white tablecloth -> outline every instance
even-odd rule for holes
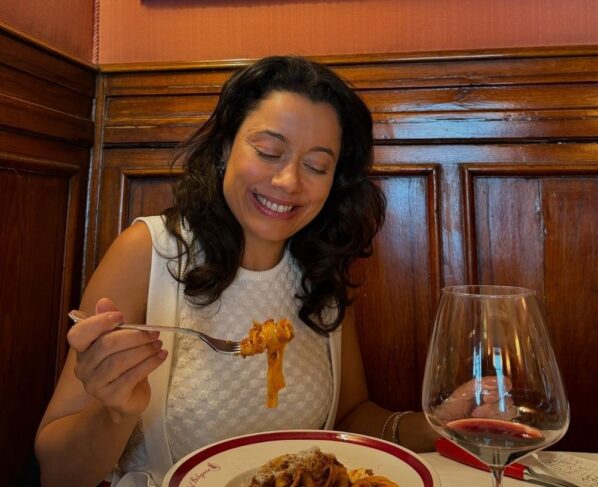
[[[418,455],[424,459],[438,474],[441,481],[441,487],[491,487],[490,473],[466,466],[457,462],[441,456],[437,453],[424,453]],[[503,487],[531,487],[539,484],[504,477]],[[570,454],[580,456],[598,461],[598,453],[568,453]]]

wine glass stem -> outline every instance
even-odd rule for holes
[[[492,487],[501,487],[502,485],[503,475],[504,471],[504,467],[492,467],[491,465],[490,470],[492,477]]]

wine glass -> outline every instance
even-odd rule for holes
[[[504,467],[525,455],[553,444],[565,434],[569,423],[569,407],[561,377],[535,291],[519,287],[486,285],[460,285],[442,289],[426,363],[422,396],[423,410],[428,421],[435,430],[468,451],[489,466],[495,487],[501,487]]]

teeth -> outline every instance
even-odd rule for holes
[[[292,207],[294,206],[284,205],[280,205],[271,202],[262,196],[260,195],[256,195],[256,197],[261,204],[265,206],[269,209],[278,213],[285,213],[291,211]]]

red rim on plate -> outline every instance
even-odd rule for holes
[[[178,487],[187,473],[200,463],[220,453],[239,447],[266,442],[290,440],[320,440],[346,442],[363,446],[390,454],[411,467],[420,477],[425,487],[434,487],[433,478],[428,467],[408,450],[403,449],[396,445],[370,437],[350,433],[329,431],[298,431],[278,431],[253,434],[229,439],[204,448],[192,455],[175,469],[169,482],[169,487]]]

